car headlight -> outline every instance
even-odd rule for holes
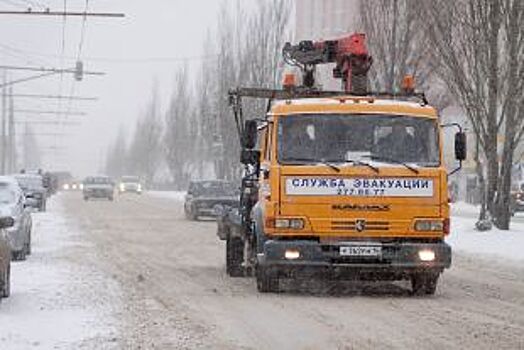
[[[79,184],[79,189],[82,190],[84,189],[84,185],[83,184]]]
[[[141,184],[138,184],[137,189],[137,191],[142,191],[142,187]]]
[[[70,187],[69,184],[64,184],[63,187],[64,190],[69,190]]]
[[[429,219],[425,220],[417,220],[415,223],[414,228],[415,226],[415,231],[426,231],[439,232],[443,232],[444,230],[444,223],[442,219]]]
[[[119,186],[120,191],[125,191],[125,186],[122,182]]]

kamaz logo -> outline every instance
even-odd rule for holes
[[[342,204],[338,205],[333,205],[332,208],[333,210],[352,211],[389,211],[391,206],[387,205],[366,205],[350,204],[346,204],[340,205]]]

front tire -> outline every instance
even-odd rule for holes
[[[436,289],[438,283],[439,273],[419,273],[421,274],[416,274],[411,277],[412,291],[413,295],[421,296],[424,295],[435,295]]]
[[[226,271],[229,276],[234,277],[242,277],[246,274],[242,265],[244,258],[244,242],[241,238],[235,237],[228,237],[226,243]]]
[[[257,266],[256,270],[256,274],[257,290],[261,293],[275,293],[279,291],[279,278],[275,274],[270,272],[265,268]]]
[[[189,220],[193,221],[197,221],[198,219],[198,215],[196,210],[191,206],[191,208],[187,211],[186,212],[186,216]]]
[[[17,261],[25,261],[26,259],[26,253],[25,246],[22,250],[15,252],[12,253],[12,260]]]

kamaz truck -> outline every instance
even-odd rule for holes
[[[226,241],[226,269],[231,276],[255,276],[259,292],[279,292],[279,281],[284,278],[313,277],[360,280],[411,280],[413,294],[434,295],[440,274],[451,265],[451,247],[444,241],[450,230],[447,182],[448,174],[443,161],[442,128],[451,125],[441,125],[437,110],[429,104],[423,93],[415,92],[412,78],[405,79],[400,93],[367,91],[367,76],[372,60],[367,51],[364,35],[357,33],[342,39],[322,42],[302,42],[297,45],[285,44],[284,53],[286,61],[302,68],[302,86],[296,86],[294,76],[286,76],[281,90],[250,88],[236,88],[229,93],[240,136],[241,162],[245,168],[241,184],[241,199],[237,208],[223,208],[218,218],[218,236]],[[343,90],[339,91],[323,91],[315,87],[314,73],[316,64],[335,62],[334,76],[342,79]],[[242,111],[243,98],[263,98],[269,100],[267,115],[245,120]],[[455,136],[455,154],[459,163],[466,158],[466,136],[457,124],[459,130]]]

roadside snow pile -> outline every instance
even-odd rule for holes
[[[484,232],[480,232],[474,229],[476,223],[479,209],[477,207],[463,203],[457,203],[452,205],[451,229],[451,234],[448,238],[447,241],[455,251],[473,254],[490,255],[498,258],[514,260],[524,260],[524,220],[519,216],[515,217],[511,224],[511,230],[507,231],[502,231],[495,228],[489,231]]]
[[[117,348],[116,314],[120,298],[117,284],[98,270],[93,262],[92,247],[85,241],[78,229],[71,227],[60,214],[62,207],[53,199],[48,212],[33,215],[33,253],[26,261],[13,263],[11,274],[11,296],[3,300],[0,306],[0,349],[84,349]]]
[[[182,202],[185,200],[186,192],[184,191],[148,191],[147,194],[153,197],[160,198],[171,199]]]

